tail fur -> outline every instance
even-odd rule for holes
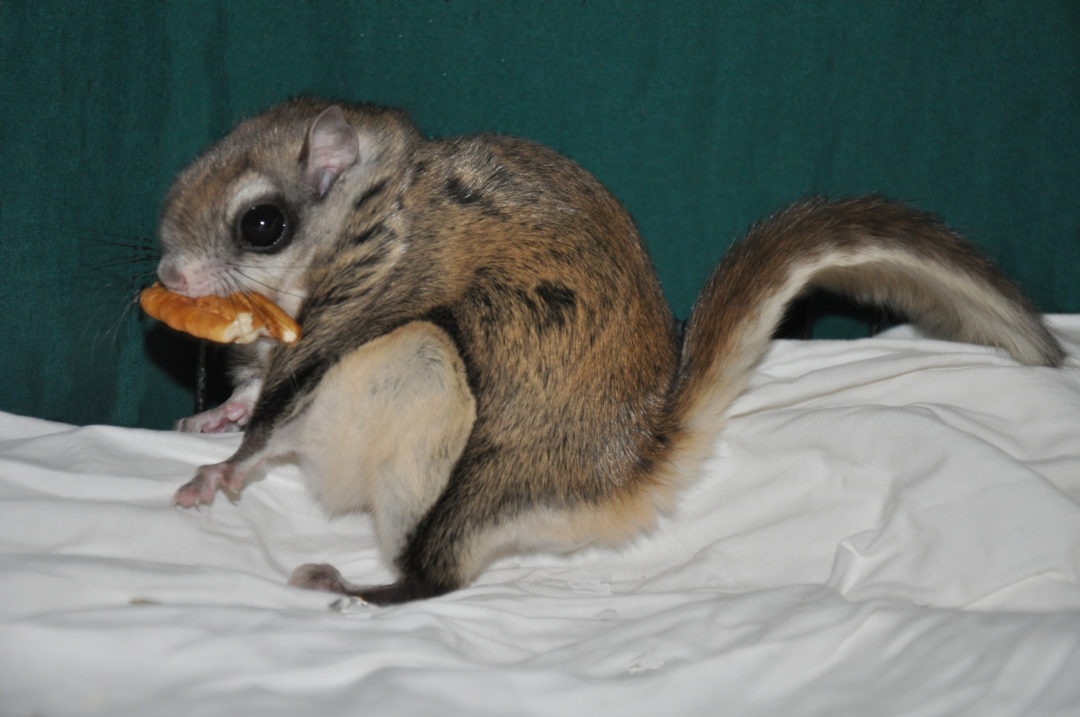
[[[754,225],[727,253],[705,284],[689,319],[670,407],[681,445],[673,452],[676,473],[705,458],[731,403],[740,394],[793,299],[810,288],[826,288],[863,303],[881,305],[901,313],[923,329],[941,338],[1001,347],[1024,365],[1060,366],[1066,355],[1021,291],[967,241],[930,214],[875,196],[829,202],[818,197],[799,202]]]

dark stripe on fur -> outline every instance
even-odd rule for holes
[[[478,202],[482,200],[482,196],[470,189],[457,176],[452,176],[447,178],[444,184],[444,188],[447,195],[453,202],[463,205],[470,205]]]
[[[354,203],[354,208],[358,210],[366,203],[375,196],[381,193],[386,187],[387,181],[384,179],[367,189]]]
[[[576,308],[576,295],[572,290],[563,285],[545,281],[539,283],[534,290],[540,301],[538,308],[538,317],[542,327],[563,327],[568,319],[572,319]]]
[[[351,241],[353,246],[358,246],[368,241],[372,236],[383,228],[383,224],[380,222],[354,236]]]

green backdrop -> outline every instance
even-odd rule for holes
[[[937,212],[976,240],[1050,312],[1080,312],[1080,2],[643,2],[639,1],[491,2],[452,0],[433,2],[63,2],[0,0],[0,297],[4,311],[0,410],[78,423],[100,422],[161,427],[190,410],[192,346],[129,311],[133,289],[151,277],[156,214],[170,179],[193,155],[244,117],[297,93],[402,105],[432,135],[496,131],[530,137],[564,152],[594,172],[627,205],[643,230],[675,313],[682,315],[719,254],[751,221],[810,191],[838,195],[877,190]]]

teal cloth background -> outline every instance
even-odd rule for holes
[[[0,409],[64,421],[162,427],[191,410],[192,345],[128,310],[134,289],[151,278],[156,215],[174,172],[239,120],[296,93],[401,105],[432,135],[494,131],[534,138],[571,156],[598,176],[628,207],[644,232],[675,313],[684,316],[704,277],[725,248],[751,221],[810,191],[838,195],[877,190],[937,212],[970,235],[1049,312],[1080,312],[1080,2],[643,2],[639,1],[489,2],[454,0],[431,2],[63,2],[2,0],[0,8],[0,300],[4,317]]]

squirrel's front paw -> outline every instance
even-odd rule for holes
[[[242,477],[238,475],[232,463],[224,462],[200,467],[196,476],[176,492],[173,499],[173,505],[187,508],[211,504],[215,493],[219,490],[225,493],[230,500],[234,502],[238,499],[242,484]]]
[[[240,431],[247,423],[251,416],[252,406],[250,401],[231,398],[220,406],[182,419],[176,423],[175,429],[183,432],[206,433],[219,433]]]

